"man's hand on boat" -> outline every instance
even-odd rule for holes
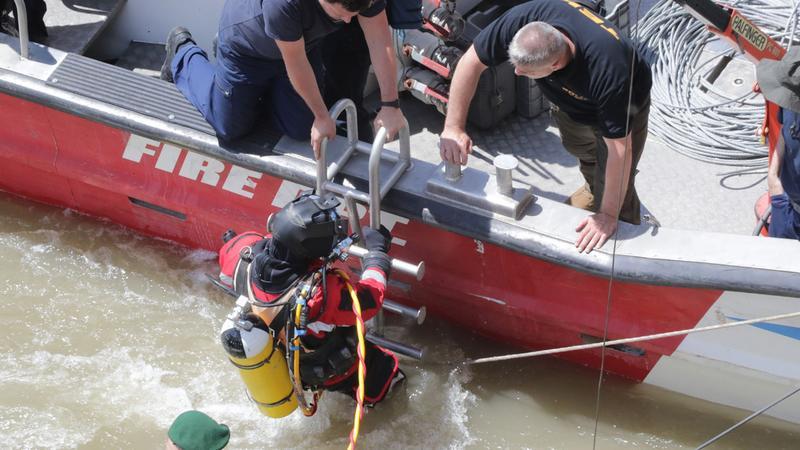
[[[399,107],[382,107],[379,111],[373,123],[373,127],[376,134],[381,127],[383,127],[387,129],[386,141],[392,141],[397,135],[399,131],[405,124],[405,118]]]
[[[441,134],[439,142],[440,154],[443,161],[463,165],[467,163],[468,156],[472,150],[472,140],[463,128],[446,125]]]
[[[609,237],[613,235],[617,228],[617,219],[605,213],[599,212],[590,215],[581,221],[575,231],[580,233],[575,244],[579,252],[583,252],[590,253],[593,249],[602,247]]]
[[[323,139],[327,138],[329,140],[334,138],[336,131],[335,124],[332,118],[328,115],[326,110],[324,114],[315,117],[311,130],[311,143],[315,158],[315,159],[319,159],[320,155],[320,149]]]

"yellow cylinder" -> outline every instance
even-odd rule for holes
[[[254,314],[248,314],[244,319],[254,325],[251,329],[247,330],[237,325],[231,320],[226,320],[221,332],[222,342],[231,362],[239,369],[240,375],[246,386],[250,399],[255,402],[262,413],[273,418],[286,417],[298,407],[284,354],[275,341],[264,321]]]

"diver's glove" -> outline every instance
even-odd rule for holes
[[[365,270],[370,267],[376,267],[383,271],[386,276],[389,276],[391,267],[390,260],[387,254],[391,245],[392,236],[388,229],[381,225],[379,231],[369,227],[363,227],[363,241],[368,253],[363,259],[363,265]]]

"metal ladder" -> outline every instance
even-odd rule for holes
[[[322,141],[317,162],[316,193],[321,196],[328,192],[343,196],[353,231],[362,237],[362,228],[358,218],[357,203],[363,204],[369,208],[370,228],[379,229],[381,224],[380,213],[382,200],[411,165],[410,146],[410,132],[407,122],[399,132],[400,155],[383,153],[387,132],[382,126],[377,133],[372,145],[359,141],[357,127],[357,114],[355,104],[350,99],[341,99],[330,110],[330,115],[335,122],[343,112],[346,114],[347,148],[329,169],[327,157],[327,138]],[[356,153],[369,154],[368,172],[369,192],[365,192],[334,182],[333,179]],[[370,332],[370,340],[395,352],[417,359],[422,359],[424,351],[383,337],[384,319],[382,309],[376,317],[375,327]],[[390,300],[384,300],[384,309],[412,318],[420,325],[427,315],[424,306],[418,309],[406,307]],[[392,258],[391,263],[392,269],[412,276],[420,281],[424,275],[425,267],[424,262],[415,264]],[[380,167],[382,160],[393,163],[391,170],[385,182],[381,184]],[[353,245],[349,248],[349,253],[360,258],[366,256],[367,249]]]

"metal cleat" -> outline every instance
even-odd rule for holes
[[[512,175],[518,164],[517,159],[510,155],[500,155],[495,159],[496,175],[489,174],[482,171],[466,167],[462,172],[458,164],[443,163],[436,172],[435,176],[430,179],[426,187],[427,192],[443,201],[469,207],[477,212],[485,214],[497,214],[519,220],[527,207],[534,198],[532,186],[519,182],[513,181]]]

